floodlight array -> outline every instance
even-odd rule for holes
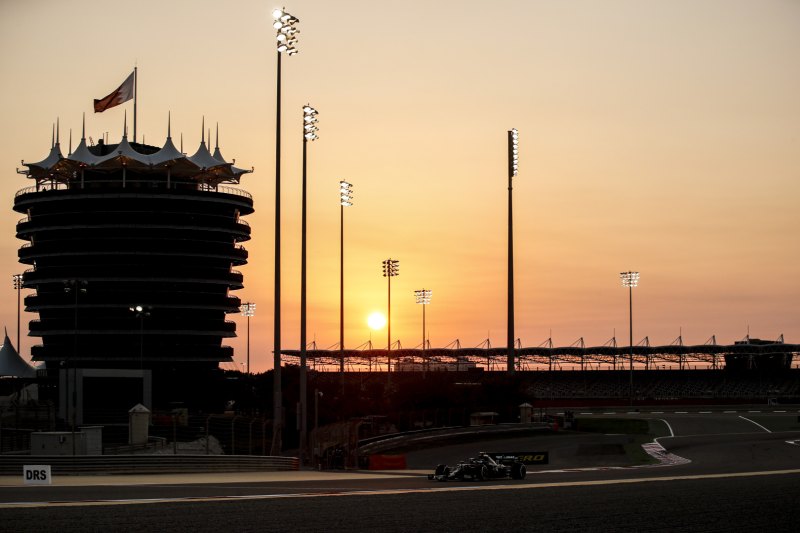
[[[352,206],[353,204],[352,184],[351,184],[343,180],[340,183],[340,202],[341,206],[346,207]]]
[[[319,138],[317,134],[319,130],[317,126],[318,118],[317,119],[318,112],[316,109],[307,104],[303,107],[304,135],[304,139],[307,141],[313,141]]]
[[[399,260],[388,259],[383,261],[383,277],[394,277],[399,275]]]
[[[632,288],[637,287],[640,275],[639,272],[628,271],[620,273],[621,282],[624,287]]]
[[[241,305],[240,311],[242,316],[248,317],[252,317],[255,315],[256,305],[257,304],[248,302]]]
[[[418,304],[426,305],[430,304],[432,295],[432,290],[423,289],[421,290],[414,290],[417,305]]]
[[[518,175],[519,161],[519,134],[517,129],[513,128],[508,132],[509,168],[509,178],[514,177]]]
[[[291,56],[299,52],[296,47],[297,41],[297,35],[300,31],[294,27],[300,20],[281,9],[275,9],[272,14],[275,20],[273,26],[276,30],[277,49],[279,53],[286,53]]]

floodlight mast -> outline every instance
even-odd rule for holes
[[[77,403],[77,377],[78,337],[78,296],[86,293],[88,282],[84,279],[69,279],[64,281],[64,292],[68,294],[71,293],[74,295],[74,326],[72,363],[74,367],[72,374],[72,389],[70,392],[70,359],[65,357],[65,403],[66,409],[65,414],[71,425],[72,439],[72,455],[76,455],[76,440],[75,435]]]
[[[273,384],[273,435],[270,455],[280,455],[282,448],[282,401],[281,378],[281,261],[281,171],[281,65],[282,54],[293,55],[298,52],[296,47],[298,30],[294,27],[300,20],[286,12],[285,9],[275,9],[272,13],[274,19],[273,27],[276,31],[277,65],[276,88],[276,160],[275,201],[275,252],[274,315]]]
[[[21,310],[21,290],[23,287],[23,274],[13,274],[12,276],[14,289],[17,291],[18,298],[17,307],[17,342],[16,349],[21,356],[20,336]]]
[[[339,181],[340,205],[340,305],[339,328],[340,370],[342,377],[345,369],[344,352],[344,255],[343,251],[344,235],[344,208],[353,206],[352,184],[344,180]]]
[[[241,314],[247,318],[247,352],[246,371],[249,376],[250,373],[250,318],[254,316],[256,308],[256,304],[251,302],[247,302],[242,304],[241,309]]]
[[[391,358],[390,354],[391,348],[391,278],[399,275],[399,260],[395,260],[390,258],[383,261],[383,277],[386,277],[388,282],[387,329],[388,336],[387,351],[387,374],[391,375]]]
[[[512,179],[518,175],[519,159],[519,134],[517,128],[513,128],[507,132],[508,140],[508,292],[507,299],[508,303],[507,316],[507,373],[515,373],[515,348],[514,301],[513,243],[513,203],[512,198],[513,186]]]
[[[633,405],[634,392],[633,385],[633,334],[632,311],[632,289],[637,287],[640,275],[639,272],[630,271],[620,273],[620,276],[623,287],[629,288],[629,344],[630,348],[629,357],[629,390],[630,404]]]
[[[416,303],[422,305],[423,314],[422,329],[422,349],[424,354],[426,347],[426,312],[425,314],[426,306],[431,303],[432,290],[426,289],[419,290],[415,290],[415,295]],[[424,358],[424,365],[427,366],[427,362]]]
[[[301,462],[305,460],[307,433],[307,328],[307,148],[308,142],[318,139],[317,115],[318,111],[307,103],[303,108],[303,127],[302,131],[303,137],[302,148],[302,198],[301,221],[301,278],[300,327],[300,381],[299,386],[300,408],[300,432],[299,453]]]

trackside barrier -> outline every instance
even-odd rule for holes
[[[368,458],[368,470],[402,470],[407,468],[406,455],[370,455]]]
[[[226,456],[204,455],[171,455],[160,455],[37,456],[35,458],[36,464],[51,465],[53,475],[106,474],[148,474],[214,472],[246,472],[299,470],[299,460],[295,457],[267,456]],[[29,456],[18,455],[0,457],[0,475],[21,475],[24,464],[30,464],[33,458]]]

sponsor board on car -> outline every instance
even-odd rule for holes
[[[496,452],[488,454],[497,462],[510,461],[515,461],[520,462],[526,465],[530,465],[549,464],[549,453],[546,451],[536,451],[534,452]]]

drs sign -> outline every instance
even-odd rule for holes
[[[25,484],[40,485],[50,485],[52,477],[51,474],[51,465],[23,465],[23,476]]]

